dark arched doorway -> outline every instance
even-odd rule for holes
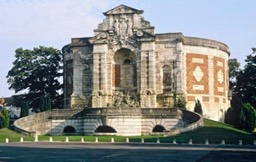
[[[165,128],[161,125],[156,125],[153,129],[152,133],[153,132],[164,132]]]
[[[116,130],[109,126],[108,126],[102,125],[104,126],[99,126],[95,131],[95,133],[116,133]]]
[[[63,131],[63,134],[75,134],[76,133],[76,129],[72,126],[66,126]]]

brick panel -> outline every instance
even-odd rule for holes
[[[195,96],[187,96],[187,101],[195,101]]]
[[[203,102],[209,102],[209,97],[204,97],[202,98]]]
[[[120,87],[120,65],[113,65],[112,68],[112,86],[115,87]]]
[[[187,74],[187,93],[192,94],[209,94],[209,83],[208,64],[208,57],[207,55],[197,54],[187,54],[186,56]]]
[[[223,96],[225,96],[226,86],[225,88],[226,79],[225,64],[225,60],[223,58],[215,57],[214,58],[214,95]]]

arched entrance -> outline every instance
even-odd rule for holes
[[[157,125],[153,128],[152,132],[156,133],[160,133],[164,132],[165,128],[161,125]]]
[[[116,133],[116,130],[109,126],[104,125],[102,126],[97,127],[97,130],[96,128],[95,133]]]
[[[116,52],[113,59],[112,70],[112,86],[115,90],[119,90],[126,91],[136,90],[137,82],[137,77],[136,72],[137,74],[136,63],[136,57],[134,53],[131,50],[123,48]]]
[[[75,134],[76,133],[76,129],[72,126],[66,126],[63,131],[63,134]]]

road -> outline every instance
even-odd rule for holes
[[[183,145],[165,144],[143,143],[77,143],[53,142],[55,143],[47,142],[25,142],[23,143],[0,143],[0,162],[22,161],[27,162],[61,162],[65,161],[78,162],[112,161],[120,161],[124,162],[129,161],[157,161],[162,162],[166,161],[181,162],[217,162],[215,161],[236,162],[247,161],[256,162],[256,146],[232,146],[210,145]]]

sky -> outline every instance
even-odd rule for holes
[[[93,30],[96,29],[98,24],[102,22],[105,17],[103,13],[119,5],[123,4],[139,10],[144,10],[144,18],[152,24],[155,28],[155,33],[170,33],[181,32],[186,36],[204,38],[216,40],[224,43],[228,45],[230,49],[230,58],[237,58],[243,67],[247,55],[252,53],[251,47],[256,47],[256,23],[255,19],[256,15],[256,0],[0,0],[0,92],[0,96],[9,97],[15,94],[14,90],[9,90],[6,77],[7,73],[13,66],[13,62],[15,59],[15,51],[17,48],[30,49],[41,46],[52,47],[60,49],[65,45],[71,42],[71,38],[93,36]]]

